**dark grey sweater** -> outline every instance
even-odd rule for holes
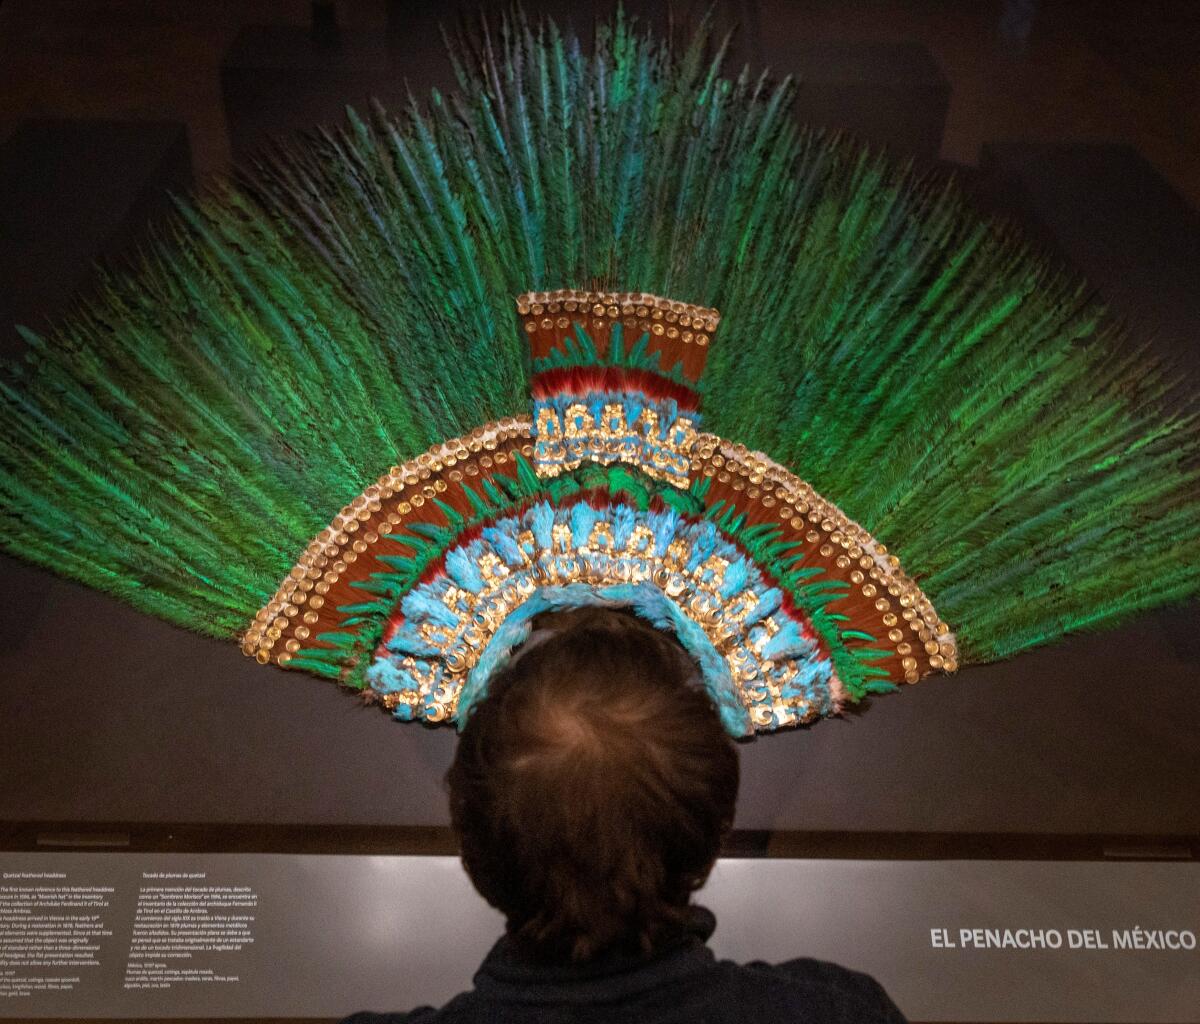
[[[540,963],[523,953],[520,944],[507,935],[496,943],[474,977],[474,987],[439,1008],[423,1007],[399,1014],[358,1013],[346,1019],[343,1024],[515,1024],[626,1022],[697,1024],[736,1024],[800,1022],[807,1024],[904,1024],[905,1019],[878,983],[866,975],[828,963],[804,958],[773,965],[758,961],[743,965],[716,958],[705,942],[715,929],[715,916],[698,906],[690,933],[649,960],[615,952],[578,965]]]

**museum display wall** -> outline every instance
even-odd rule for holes
[[[236,649],[147,618],[110,598],[5,557],[4,621],[20,624],[0,655],[7,742],[0,750],[0,819],[10,822],[237,823],[444,826],[448,820],[440,781],[453,749],[453,732],[397,723],[327,685],[246,663]],[[1119,630],[1069,638],[1060,645],[868,700],[843,718],[794,735],[760,736],[744,745],[739,829],[828,832],[1187,837],[1200,832],[1197,658],[1194,603],[1136,616]],[[1086,277],[1123,321],[1194,376],[1200,230],[1197,215],[1138,152],[1120,144],[986,142],[977,167],[938,159],[951,88],[933,58],[917,44],[804,40],[802,20],[771,10],[735,41],[730,66],[750,59],[800,78],[796,115],[801,122],[831,125],[958,181],[981,209],[1001,212],[1065,267]],[[168,191],[186,191],[193,181],[183,126],[164,122],[29,119],[8,136],[1,153],[5,322],[34,324],[66,308],[75,289],[86,286],[92,258],[130,252],[145,223],[166,216]],[[337,119],[345,102],[398,104],[400,90],[453,85],[437,39],[435,6],[396,4],[384,32],[329,31],[329,23],[245,27],[220,66],[227,128],[239,160],[267,144],[268,135]],[[25,343],[6,326],[5,351],[17,355]],[[722,7],[722,27],[740,16]],[[554,15],[583,17],[568,6]]]
[[[0,912],[24,906],[64,922],[91,913],[95,991],[34,971],[26,991],[0,973],[1,1018],[145,1017],[334,1019],[357,992],[405,1005],[448,998],[489,945],[499,921],[473,895],[455,859],[444,780],[457,741],[454,726],[401,721],[329,681],[246,658],[241,647],[152,618],[112,596],[0,554],[0,619],[10,627],[0,655]],[[722,910],[721,955],[783,958],[789,941],[847,963],[859,950],[913,1020],[1194,1021],[1200,1000],[1195,934],[1200,930],[1200,615],[1193,597],[990,664],[976,664],[852,704],[836,717],[741,740],[742,783],[734,834],[706,895]],[[948,157],[947,126],[963,97],[924,40],[922,16],[901,12],[892,30],[862,33],[864,14],[842,13],[814,33],[812,12],[778,2],[716,5],[717,30],[742,22],[728,59],[799,79],[794,118],[844,132],[941,183],[952,179],[979,212],[1003,218],[1052,264],[1088,283],[1106,317],[1173,364],[1189,396],[1200,387],[1200,212],[1151,158],[1119,131],[1011,131],[985,138],[975,161]],[[174,216],[174,200],[209,181],[185,121],[114,101],[102,109],[26,104],[16,91],[0,112],[0,354],[20,358],[29,346],[13,325],[39,330],[95,287],[94,260],[122,265]],[[212,62],[231,162],[249,167],[279,139],[344,119],[344,107],[402,109],[407,97],[456,87],[437,27],[450,5],[394,2],[369,5],[287,4],[262,4],[270,24],[234,24]],[[211,979],[204,985],[142,966],[125,939],[153,926],[155,902],[183,900],[224,923],[221,955],[193,964]],[[952,17],[957,30],[991,31],[1003,74],[1045,75],[1057,52],[1038,43],[1070,37],[1068,11],[1039,9],[1032,32],[1002,21],[1021,5],[997,4],[993,17]],[[356,923],[369,919],[373,891],[389,885],[398,917],[314,939],[324,907],[351,906]],[[448,906],[475,938],[446,959],[413,938]],[[358,974],[311,972],[309,991],[271,973],[272,965],[319,965],[332,945],[357,951]],[[765,890],[825,892],[812,913],[779,911],[765,934],[751,907]],[[0,9],[0,51],[30,37],[38,17],[7,3]],[[588,32],[591,4],[525,3]],[[421,964],[420,980],[379,978],[395,957]],[[1081,12],[1100,54],[1112,23]],[[1042,936],[1024,961],[1012,957],[1017,932]],[[312,912],[289,908],[287,894],[308,886]],[[118,29],[100,12],[85,27],[100,36]],[[654,21],[660,5],[629,3],[627,9]]]

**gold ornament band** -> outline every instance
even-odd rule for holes
[[[381,702],[392,711],[407,703],[413,716],[437,723],[455,715],[469,673],[480,661],[508,617],[538,594],[582,584],[604,597],[607,587],[622,593],[647,584],[702,631],[729,668],[730,698],[749,719],[747,729],[803,724],[842,708],[846,697],[835,675],[825,687],[802,686],[793,689],[807,665],[801,660],[765,654],[763,649],[786,627],[787,616],[779,610],[747,627],[747,620],[760,600],[762,588],[746,577],[737,592],[727,596],[726,581],[731,558],[744,559],[729,546],[728,557],[713,553],[703,561],[693,560],[693,538],[711,529],[683,524],[663,555],[655,555],[655,536],[645,521],[637,523],[621,546],[609,517],[613,506],[595,508],[580,532],[574,530],[570,506],[560,510],[546,547],[540,545],[532,529],[516,527],[517,517],[506,518],[523,560],[511,565],[486,545],[472,556],[482,584],[470,590],[451,584],[445,587],[438,601],[457,623],[450,627],[440,620],[422,622],[417,629],[422,646],[436,646],[444,652],[437,660],[392,655],[392,664],[414,687],[384,695]],[[613,499],[627,513],[633,510]]]

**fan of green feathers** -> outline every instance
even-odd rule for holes
[[[654,293],[721,310],[722,324],[700,385],[707,428],[785,464],[891,548],[956,629],[964,663],[988,660],[1196,592],[1200,578],[1197,405],[1173,371],[1115,332],[1081,282],[1054,270],[1004,227],[973,213],[957,190],[824,132],[797,127],[788,108],[792,85],[745,72],[727,79],[705,33],[675,48],[620,17],[597,28],[591,50],[549,24],[511,19],[454,48],[459,90],[391,117],[381,110],[271,151],[230,182],[185,202],[133,272],[107,274],[95,296],[42,337],[26,331],[29,354],[3,370],[0,403],[0,529],[5,550],[115,595],[149,613],[210,635],[235,636],[268,599],[307,543],[343,505],[390,466],[481,423],[527,411],[531,361],[511,308],[515,294],[566,286]]]

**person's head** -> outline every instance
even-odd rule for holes
[[[555,615],[551,636],[521,652],[489,683],[489,693],[470,714],[448,774],[452,822],[460,840],[464,865],[479,893],[508,918],[508,930],[548,956],[583,960],[613,946],[648,952],[683,929],[691,893],[704,883],[732,821],[739,782],[738,752],[703,688],[692,681],[695,666],[676,642],[630,615],[602,608]]]

